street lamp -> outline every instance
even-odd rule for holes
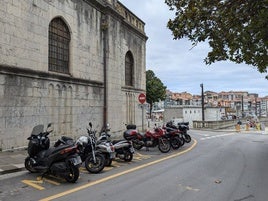
[[[204,127],[205,116],[204,111],[204,93],[203,88],[203,84],[204,83],[200,84],[201,90],[201,96],[202,110],[202,127]]]

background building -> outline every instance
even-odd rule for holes
[[[240,118],[252,118],[256,119],[258,117],[268,117],[268,97],[258,97],[258,94],[254,94],[243,91],[237,91],[221,92],[219,93],[211,91],[204,91],[204,111],[205,121],[213,121],[230,120]],[[202,121],[202,104],[201,95],[192,95],[186,92],[178,93],[179,92],[174,93],[167,89],[166,100],[162,102],[154,104],[154,109],[157,110],[157,116],[163,116],[164,123],[165,122],[175,119],[175,121],[185,121],[190,123],[190,126],[193,126],[193,121]],[[160,110],[163,113],[159,113]],[[155,113],[153,110],[153,114]]]

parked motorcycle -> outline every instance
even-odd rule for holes
[[[163,129],[159,127],[155,127],[154,130],[149,130],[144,134],[139,133],[136,129],[136,125],[127,125],[127,129],[124,133],[123,135],[126,140],[128,140],[132,141],[134,149],[140,150],[142,147],[146,147],[146,150],[149,150],[149,147],[154,147],[158,146],[158,148],[162,153],[166,153],[170,151],[171,147],[168,137],[169,136],[166,136],[164,131]]]
[[[184,142],[189,143],[191,142],[191,137],[187,132],[189,129],[189,122],[185,122],[179,123],[176,125],[178,126],[174,125],[173,121],[168,121],[170,122],[167,122],[166,126],[170,128],[177,129],[181,132],[181,136],[184,141]]]
[[[108,135],[105,135],[105,133],[107,133],[106,127],[103,127],[100,133],[100,135],[96,141],[96,150],[100,152],[104,155],[105,159],[105,166],[111,166],[112,162],[115,157],[115,148],[113,144],[108,139]]]
[[[168,123],[167,125],[162,127],[166,132],[165,135],[166,133],[166,135],[169,139],[171,146],[173,149],[177,149],[183,146],[184,144],[184,140],[182,136],[181,131],[178,129],[173,128],[168,126]]]
[[[131,141],[123,139],[115,140],[111,141],[110,139],[111,135],[107,132],[111,129],[109,129],[109,124],[107,124],[100,134],[100,136],[98,140],[99,141],[107,142],[111,142],[113,144],[115,151],[115,157],[119,157],[118,158],[127,162],[129,162],[133,159],[134,149]]]
[[[78,146],[79,150],[79,154],[82,160],[82,162],[85,162],[85,166],[87,170],[91,173],[98,173],[102,171],[104,169],[105,165],[105,159],[104,155],[100,152],[96,150],[96,131],[92,130],[92,124],[90,121],[89,125],[89,129],[88,127],[87,130],[88,136],[80,136],[75,142],[72,138],[64,136],[63,136],[56,142],[54,146],[56,147],[60,145],[61,144],[75,144]]]
[[[51,122],[47,127],[46,131],[44,133],[44,125],[39,125],[34,127],[31,136],[26,139],[29,140],[28,147],[28,152],[29,156],[25,160],[25,167],[28,171],[32,173],[39,172],[45,174],[51,174],[65,178],[65,180],[72,183],[76,182],[79,177],[80,172],[79,171],[79,167],[82,162],[81,157],[77,154],[78,150],[76,145],[61,145],[57,147],[50,147],[50,140],[47,136],[53,131]]]

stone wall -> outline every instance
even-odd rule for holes
[[[1,0],[0,5],[0,117],[0,149],[4,150],[26,146],[27,142],[26,138],[30,135],[32,128],[37,124],[46,124],[50,122],[54,122],[54,131],[51,137],[53,141],[63,134],[74,137],[84,134],[89,121],[93,121],[93,126],[99,131],[103,124],[104,117],[107,116],[107,120],[111,125],[111,132],[120,136],[125,127],[123,123],[134,123],[141,127],[141,110],[138,106],[138,94],[145,91],[145,55],[147,38],[144,32],[144,23],[120,3],[116,1],[82,0],[57,0],[53,1],[43,0]],[[50,21],[56,17],[61,17],[67,25],[71,34],[70,51],[70,74],[64,74],[48,71],[48,29]],[[130,50],[134,58],[134,86],[125,87],[125,55]],[[124,8],[125,13],[130,12],[131,21],[117,11],[118,4]],[[106,95],[107,103],[104,101]]]
[[[0,74],[0,140],[0,147],[4,150],[19,147],[24,147],[27,143],[27,137],[29,137],[32,129],[35,125],[40,124],[46,125],[51,122],[54,124],[54,131],[51,136],[52,141],[62,135],[66,135],[73,137],[86,134],[86,127],[89,121],[95,122],[95,124],[100,122],[101,115],[103,111],[103,87],[98,84],[87,84],[64,82],[60,80],[44,79],[30,75],[6,74],[7,75]]]

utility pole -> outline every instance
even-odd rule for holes
[[[242,107],[242,117],[243,119],[245,115],[244,114],[244,103],[243,94],[242,96],[242,105],[241,103]]]
[[[258,116],[257,111],[257,97],[255,97],[255,115]]]
[[[204,127],[205,116],[204,111],[204,93],[203,88],[203,84],[204,83],[200,84],[201,90],[201,96],[202,110],[202,127]]]

